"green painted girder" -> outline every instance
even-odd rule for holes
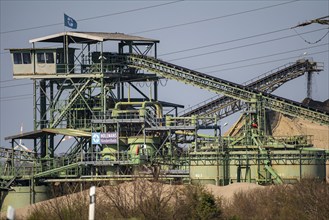
[[[262,91],[262,92],[271,93],[285,83],[291,80],[301,76],[306,73],[319,72],[323,70],[322,65],[319,65],[315,62],[311,61],[307,59],[303,59],[295,62],[287,64],[282,67],[275,69],[276,71],[271,71],[271,74],[266,73],[257,78],[257,80],[251,82],[245,86]],[[220,97],[212,100],[198,107],[187,112],[181,116],[186,117],[193,115],[209,115],[216,114],[219,119],[221,119],[241,110],[242,109],[247,107],[247,104],[242,101],[234,99],[230,97],[224,96]]]
[[[81,164],[79,163],[73,163],[65,166],[63,166],[49,170],[35,174],[33,177],[36,178],[44,177],[45,176],[49,176],[56,173],[70,169],[76,168]]]
[[[276,172],[272,167],[267,164],[264,165],[266,166],[264,166],[267,171],[271,174],[273,178],[273,182],[276,184],[282,184],[284,183],[282,179]]]
[[[166,62],[155,58],[142,55],[126,54],[127,66],[139,69],[143,69],[160,75],[166,78],[171,79],[196,86],[202,89],[206,89],[210,91],[237,99],[243,101],[251,103],[251,102],[255,102],[255,99],[262,101],[265,108],[269,109],[289,115],[320,123],[320,124],[329,125],[329,113],[307,107],[302,104],[277,96],[266,93],[263,93],[251,88],[247,87],[231,82],[212,76],[192,70]]]
[[[75,94],[73,94],[69,101],[60,112],[59,116],[56,118],[52,124],[50,124],[50,128],[54,128],[61,122],[64,117],[68,112],[73,105],[78,99],[78,97],[84,97],[81,94],[87,87],[89,84],[91,80],[89,79],[79,88],[77,88],[73,91],[75,91]]]

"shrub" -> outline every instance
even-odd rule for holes
[[[96,219],[125,219],[129,218],[146,219],[161,219],[165,220],[174,219],[180,220],[181,219],[218,219],[221,215],[220,202],[213,195],[200,186],[171,186],[156,182],[151,182],[144,180],[137,180],[130,183],[124,183],[119,185],[102,187],[98,189],[96,200]],[[67,219],[88,219],[88,194],[86,190],[85,192],[57,198],[50,200],[39,205],[35,205],[28,219],[32,220],[45,219],[49,220],[56,219],[66,220]]]
[[[236,193],[231,201],[227,201],[225,208],[224,216],[228,219],[273,219],[301,219],[299,220],[308,219],[326,219],[329,214],[329,185],[323,182],[317,180],[305,179],[294,185],[288,185],[270,186],[264,189],[258,190],[253,190],[245,193],[240,192]]]

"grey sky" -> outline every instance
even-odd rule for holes
[[[18,133],[23,122],[25,131],[31,131],[33,127],[32,85],[30,80],[12,80],[12,65],[9,54],[4,48],[20,48],[31,47],[28,40],[64,31],[63,14],[67,14],[78,21],[78,31],[122,32],[161,40],[158,49],[159,58],[192,69],[211,74],[230,81],[241,83],[268,71],[303,57],[303,53],[307,52],[307,57],[312,57],[315,61],[324,62],[324,71],[314,77],[313,94],[314,99],[323,101],[329,98],[328,84],[329,36],[325,36],[318,44],[308,44],[298,36],[288,37],[297,33],[293,30],[286,29],[308,20],[329,15],[329,1],[297,1],[289,3],[285,1],[183,1],[150,8],[153,6],[166,3],[170,1],[5,1],[1,0],[1,39],[0,56],[1,60],[0,85],[0,119],[1,125],[0,130],[1,146],[10,146],[8,142],[3,141],[5,136]],[[210,92],[169,80],[166,87],[161,87],[159,93],[159,99],[182,104],[189,107],[215,95]],[[298,101],[302,101],[306,95],[306,77],[301,77],[286,84],[276,91],[274,94]],[[301,36],[308,41],[315,42],[328,32],[327,26],[313,24],[303,28],[295,29],[299,33],[315,31]],[[288,30],[227,43],[221,43],[284,29]],[[234,117],[223,121],[233,123]],[[278,6],[273,6],[285,2],[288,3]],[[185,50],[179,53],[164,54]],[[197,47],[201,49],[188,50]],[[48,26],[40,28],[32,27]],[[210,68],[202,67],[215,66]],[[16,30],[27,29],[23,31]]]

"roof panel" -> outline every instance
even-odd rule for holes
[[[74,129],[57,128],[51,129],[44,128],[44,129],[28,132],[23,133],[6,137],[5,136],[5,140],[16,139],[34,139],[39,138],[47,134],[61,135],[77,137],[91,137],[91,134],[92,133]]]
[[[122,33],[92,32],[62,32],[56,34],[50,35],[43,37],[32,39],[28,42],[31,42],[29,43],[42,42],[63,43],[66,35],[69,37],[69,42],[72,43],[95,43],[105,41],[128,41],[147,42],[159,43],[159,40],[147,38],[137,36],[129,35]]]

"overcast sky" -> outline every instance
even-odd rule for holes
[[[27,48],[33,46],[27,42],[31,39],[64,31],[63,19],[65,13],[78,21],[78,31],[121,32],[161,40],[158,49],[159,58],[192,69],[219,77],[233,82],[242,83],[250,79],[303,57],[312,57],[315,61],[324,63],[324,71],[314,77],[313,90],[313,99],[323,101],[329,98],[328,86],[329,82],[328,74],[329,46],[328,26],[315,24],[294,30],[289,28],[305,21],[329,15],[329,4],[327,0],[319,1],[155,1],[17,1],[13,0],[5,1],[1,0],[1,28],[0,64],[1,68],[0,77],[0,119],[1,125],[0,130],[1,146],[11,146],[3,137],[19,133],[21,124],[24,123],[24,131],[33,131],[33,121],[32,85],[30,80],[13,80],[10,54],[4,48]],[[168,81],[167,85],[159,89],[159,99],[166,101],[182,104],[188,108],[215,95],[210,92],[201,90],[195,87],[172,81]],[[274,94],[297,101],[302,101],[306,96],[306,77],[301,77],[286,84],[277,90]],[[223,120],[222,125],[226,122],[232,124],[237,116]]]

